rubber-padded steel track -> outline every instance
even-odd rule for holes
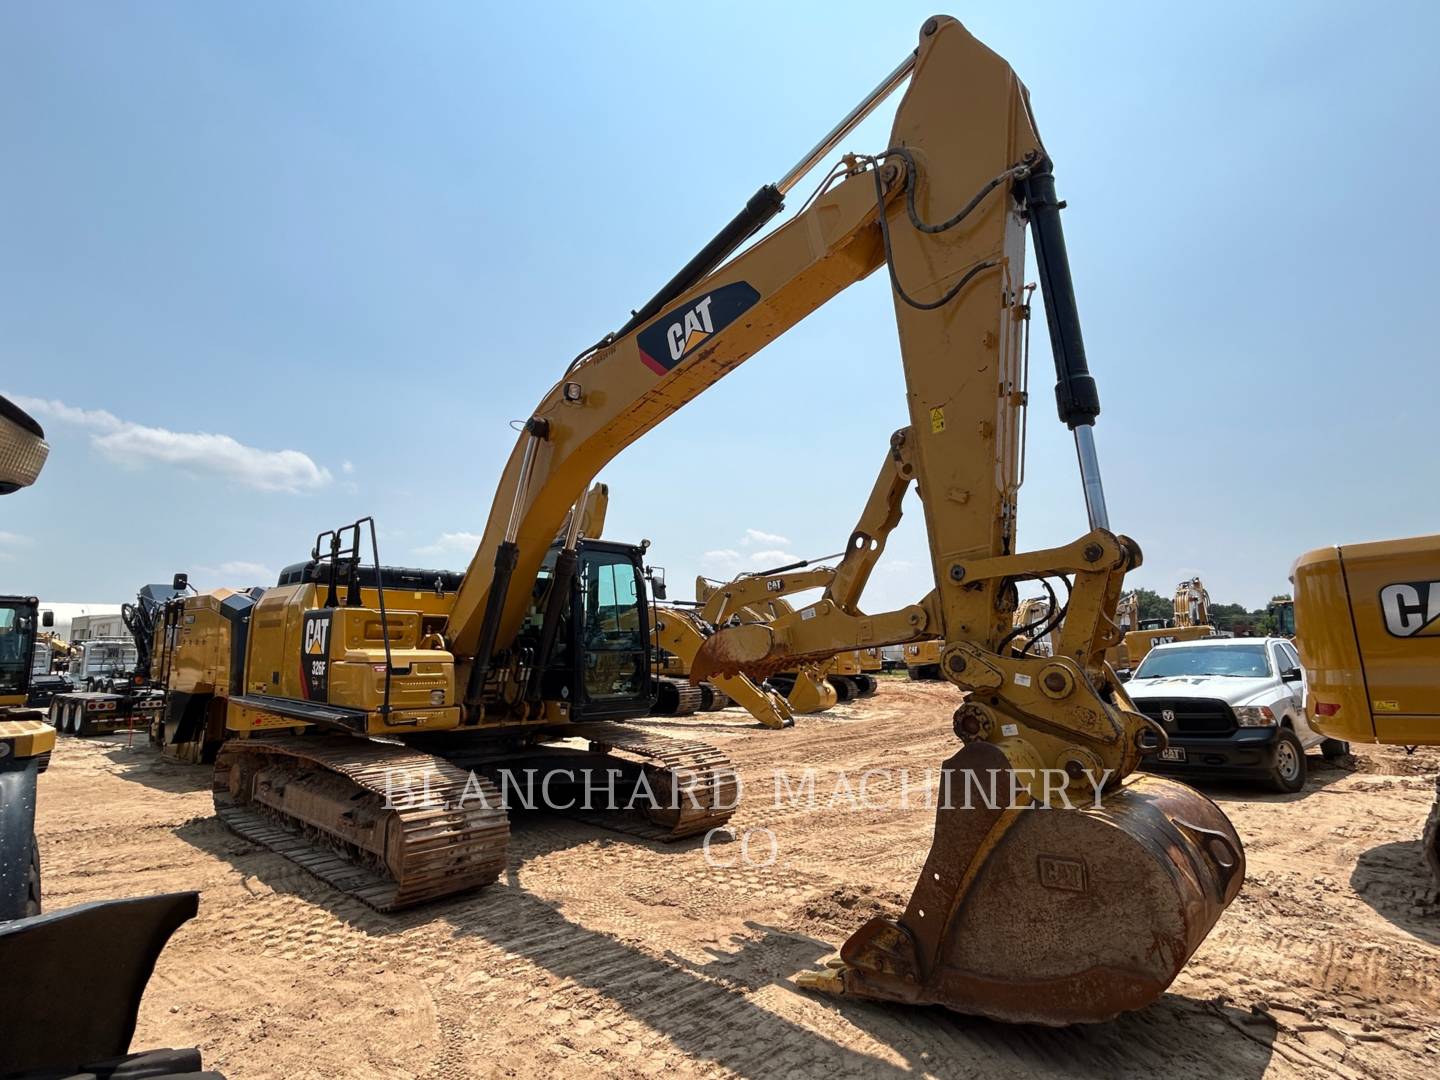
[[[565,732],[566,737],[586,738],[594,747],[639,757],[662,807],[646,812],[644,822],[622,812],[586,816],[587,820],[629,833],[669,841],[705,833],[726,823],[738,807],[739,777],[727,755],[709,744],[660,735],[615,723],[577,724]]]
[[[720,711],[729,707],[734,704],[734,700],[724,691],[708,683],[701,683],[700,687],[705,696],[701,707],[703,711]]]
[[[657,676],[657,699],[651,714],[662,716],[683,716],[692,715],[703,707],[704,696],[700,687],[691,685],[688,681],[664,676]]]
[[[393,911],[490,884],[504,870],[510,825],[499,794],[487,778],[472,775],[439,758],[401,746],[338,736],[230,740],[217,755],[212,790],[217,814],[232,830],[283,855],[329,884],[380,911]],[[337,776],[354,788],[356,809],[340,816],[372,813],[387,841],[388,859],[358,846],[345,837],[346,822],[336,820],[332,827],[301,821],[252,799],[257,771],[277,768],[289,783],[335,788]],[[415,799],[396,798],[391,809],[383,806],[388,791],[418,793]]]

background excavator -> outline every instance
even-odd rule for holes
[[[1306,712],[1309,725],[1329,738],[1351,742],[1414,746],[1440,746],[1440,534],[1406,539],[1333,546],[1309,551],[1298,558],[1292,570],[1295,643],[1307,672]],[[1437,795],[1422,831],[1422,852],[1430,874],[1427,902],[1440,904],[1440,781],[1437,777]]]
[[[697,576],[696,595],[702,617],[713,626],[767,622],[779,617],[793,615],[794,609],[787,596],[827,586],[836,574],[832,566],[812,565],[818,560],[803,560],[787,566],[743,574],[724,584]],[[839,703],[875,694],[878,684],[873,675],[866,671],[860,650],[845,650],[827,658],[813,659],[788,670],[772,672],[767,682],[784,695],[794,713],[807,714],[823,711]]]
[[[1215,805],[1180,783],[1134,771],[1164,740],[1133,707],[1102,657],[1119,636],[1113,617],[1123,575],[1141,562],[1135,542],[1110,531],[1092,431],[1099,400],[1086,364],[1050,161],[1036,129],[1025,89],[1008,65],[948,17],[925,22],[915,51],[778,182],[762,187],[728,225],[620,328],[581,352],[531,414],[504,469],[479,547],[459,583],[413,581],[382,563],[369,519],[317,535],[310,560],[256,599],[236,643],[237,691],[227,696],[214,785],[218,815],[237,832],[286,854],[339,889],[387,911],[486,884],[504,867],[508,820],[500,794],[522,775],[582,788],[615,777],[652,797],[638,805],[654,834],[668,839],[710,831],[734,813],[739,782],[720,752],[625,723],[650,711],[653,684],[644,547],[581,538],[585,488],[611,458],[846,287],[884,267],[894,298],[909,415],[822,599],[769,622],[718,629],[697,651],[691,681],[743,674],[754,680],[854,649],[940,638],[943,675],[963,691],[954,726],[964,746],[942,766],[947,792],[1000,784],[1005,799],[939,803],[932,851],[905,913],[865,925],[808,985],[833,992],[946,1006],[1001,1019],[1055,1024],[1104,1019],[1156,1000],[1240,889],[1245,858],[1235,831]],[[1033,237],[1056,367],[1058,413],[1074,433],[1091,529],[1068,545],[1032,553],[1019,550],[1016,531],[1029,307],[1024,263],[1027,232]],[[911,483],[921,490],[935,589],[900,611],[866,614],[858,602]],[[875,155],[847,155],[798,214],[736,253],[782,210],[786,193],[907,78],[888,146]],[[1039,658],[1010,647],[1017,582],[1052,579],[1068,585],[1056,656]]]
[[[1209,595],[1199,576],[1179,582],[1174,593],[1172,618],[1167,622],[1158,619],[1148,620],[1139,618],[1138,595],[1128,594],[1134,598],[1133,617],[1136,628],[1124,634],[1120,646],[1120,653],[1112,661],[1118,660],[1117,667],[1127,672],[1133,670],[1156,645],[1179,641],[1187,641],[1214,636],[1215,630],[1209,623]]]

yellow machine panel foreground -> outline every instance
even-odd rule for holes
[[[1440,746],[1440,535],[1347,545],[1312,550],[1299,557],[1293,569],[1295,640],[1307,673],[1307,720],[1313,728],[1329,737],[1350,742],[1373,742],[1407,746]],[[1437,795],[1423,830],[1423,850],[1432,878],[1431,901],[1440,901],[1440,781],[1437,777]]]
[[[335,887],[387,911],[483,885],[504,868],[507,825],[495,792],[533,774],[594,788],[610,772],[651,792],[625,824],[665,840],[705,834],[734,813],[738,780],[717,749],[630,725],[654,703],[654,657],[644,548],[584,536],[586,488],[613,457],[841,291],[878,270],[888,277],[895,309],[909,422],[889,439],[873,489],[819,601],[708,635],[690,663],[691,682],[743,676],[752,683],[856,650],[936,640],[940,675],[955,686],[957,751],[945,762],[932,848],[905,912],[864,925],[806,985],[831,992],[943,1006],[1002,1019],[1047,1024],[1102,1020],[1157,1000],[1241,888],[1245,861],[1237,833],[1210,800],[1174,781],[1135,772],[1164,739],[1133,707],[1104,655],[1121,640],[1115,618],[1123,577],[1142,562],[1138,544],[1110,529],[1092,431],[1100,400],[1084,352],[1052,169],[1023,86],[1007,63],[947,17],[923,25],[916,49],[780,181],[759,190],[729,224],[619,329],[578,354],[530,415],[506,465],[479,545],[463,577],[414,581],[381,562],[368,518],[329,532],[231,627],[234,649],[214,770],[216,811],[234,830],[290,856]],[[1018,529],[1030,306],[1024,258],[1032,237],[1055,363],[1059,417],[1075,434],[1089,519],[1084,534],[1054,549],[1025,551]],[[896,611],[866,611],[861,595],[913,484],[923,500],[934,588]],[[766,234],[790,190],[882,100],[908,79],[888,141],[872,155],[845,155],[811,201]],[[1053,656],[1016,644],[1017,583],[1062,579],[1067,602],[1050,620]],[[389,798],[396,789],[429,792],[417,803]],[[457,798],[474,784],[485,799]]]

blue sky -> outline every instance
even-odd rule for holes
[[[910,49],[933,4],[376,4],[29,3],[0,5],[0,393],[39,400],[53,453],[38,486],[0,501],[0,587],[59,601],[117,602],[181,569],[202,585],[258,583],[304,555],[318,530],[369,512],[379,519],[386,562],[463,567],[484,519],[513,430],[580,347],[622,322],[764,183],[777,177]],[[1082,319],[1104,410],[1096,431],[1114,526],[1140,540],[1147,560],[1134,579],[1167,593],[1183,575],[1202,573],[1216,599],[1263,604],[1301,551],[1329,543],[1436,531],[1433,411],[1440,390],[1430,313],[1436,288],[1434,199],[1435,5],[1225,4],[1048,4],[953,10],[1025,79],[1057,172]],[[610,536],[650,539],[680,598],[697,570],[718,574],[838,549],[862,506],[891,431],[906,421],[892,311],[883,273],[851,289],[610,464]],[[1020,537],[1026,548],[1065,542],[1086,529],[1070,437],[1053,417],[1042,323]],[[873,610],[914,600],[930,587],[920,510],[914,498],[866,599]],[[848,138],[843,149],[882,149],[890,108]]]

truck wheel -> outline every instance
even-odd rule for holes
[[[1282,728],[1279,732],[1275,751],[1274,762],[1270,771],[1269,780],[1272,787],[1281,793],[1296,793],[1304,787],[1307,772],[1304,749],[1297,736],[1289,728]]]
[[[918,667],[907,665],[907,676],[912,681],[921,681],[921,676]]]
[[[27,897],[25,913],[27,917],[42,914],[40,863],[38,849],[38,842],[32,832],[30,851],[30,860],[27,875]]]
[[[1322,755],[1325,760],[1333,762],[1338,761],[1350,754],[1350,748],[1348,742],[1336,739],[1327,738],[1321,743],[1320,750]]]

